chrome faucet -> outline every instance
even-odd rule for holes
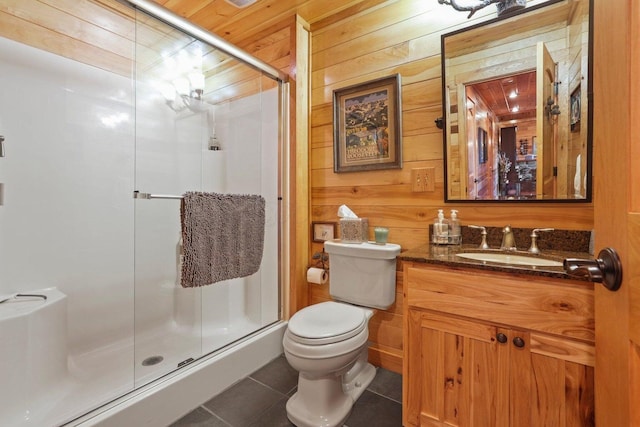
[[[539,229],[533,229],[531,236],[531,245],[529,249],[528,250],[529,252],[535,254],[539,254],[540,250],[537,246],[537,240],[538,234],[536,233],[543,232],[554,231],[554,229],[552,228],[543,228]]]
[[[479,229],[481,230],[481,234],[482,240],[478,248],[484,250],[489,249],[489,247],[486,240],[487,236],[487,234],[486,227],[482,226],[470,225],[467,226],[470,228]]]
[[[501,250],[516,251],[517,249],[515,242],[515,238],[512,230],[509,224],[503,228],[503,237],[501,246]]]

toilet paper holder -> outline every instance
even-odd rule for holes
[[[312,255],[312,259],[318,261],[314,264],[316,268],[321,268],[326,271],[329,271],[329,267],[328,260],[329,259],[328,254],[324,251],[324,247],[322,251],[323,252],[316,252]]]

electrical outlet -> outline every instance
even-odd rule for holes
[[[435,168],[430,167],[428,168],[415,168],[411,170],[412,192],[431,192],[435,191]]]

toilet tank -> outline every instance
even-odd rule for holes
[[[329,255],[330,296],[337,300],[362,306],[385,309],[392,305],[395,300],[396,266],[396,257],[400,252],[400,245],[390,243],[378,245],[372,242],[357,244],[341,243],[338,239],[324,242],[325,250]]]

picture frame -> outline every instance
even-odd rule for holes
[[[321,243],[325,241],[334,239],[336,235],[337,222],[312,222],[312,238],[313,242]]]
[[[488,152],[487,141],[488,135],[486,130],[481,127],[478,127],[477,145],[478,153],[478,163],[483,164],[487,162]]]
[[[334,90],[333,95],[334,133],[334,173],[402,168],[401,79],[399,74],[390,76],[343,88]]]
[[[579,84],[578,87],[571,93],[570,98],[570,126],[571,132],[580,132],[581,110],[581,88]]]

